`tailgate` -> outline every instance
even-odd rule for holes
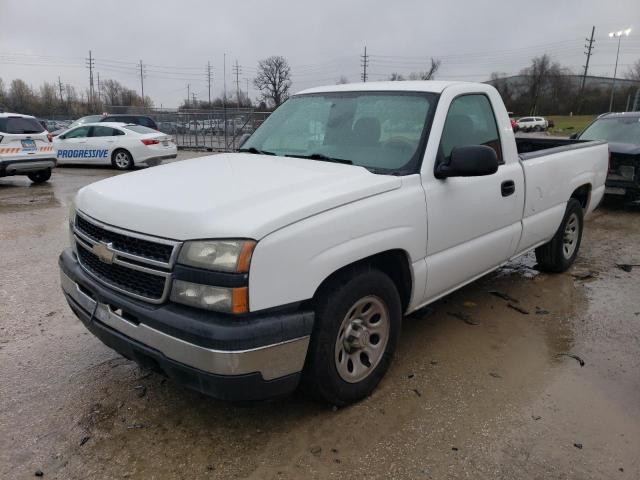
[[[29,135],[13,134],[4,134],[0,146],[0,158],[22,159],[32,156],[36,158],[49,157],[55,157],[53,145],[48,139],[46,134]]]

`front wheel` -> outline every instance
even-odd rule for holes
[[[564,272],[572,265],[576,258],[580,247],[583,229],[583,210],[581,205],[576,199],[572,198],[568,201],[563,219],[560,226],[551,241],[535,250],[536,257],[540,270],[551,272]]]
[[[127,170],[133,168],[134,163],[130,153],[124,150],[116,150],[113,155],[112,160],[112,164],[116,169],[121,170]]]
[[[346,405],[357,401],[369,395],[381,380],[390,365],[400,332],[402,312],[400,297],[393,281],[381,271],[372,269],[362,269],[336,278],[321,289],[316,302],[316,317],[303,376],[303,387],[314,397],[338,406]]]
[[[35,184],[43,183],[50,179],[52,173],[52,169],[48,167],[48,169],[36,171],[28,174],[28,178]]]

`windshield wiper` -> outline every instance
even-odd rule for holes
[[[277,155],[274,153],[269,151],[261,150],[258,149],[254,147],[248,147],[250,148],[242,149],[238,149],[238,152],[268,155]]]
[[[288,154],[284,156],[291,157],[307,159],[326,161],[329,162],[353,165],[353,162],[350,160],[331,157],[321,153],[313,153],[308,155]]]

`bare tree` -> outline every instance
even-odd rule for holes
[[[430,64],[429,68],[425,71],[415,72],[410,75],[410,79],[423,80],[431,80],[435,78],[435,75],[439,69],[441,65],[441,60],[435,59],[432,56],[430,59]],[[413,76],[416,78],[411,78]]]
[[[521,74],[525,76],[529,97],[531,100],[530,115],[537,114],[538,104],[540,94],[547,86],[550,77],[557,76],[562,74],[562,68],[557,62],[553,62],[548,54],[544,54],[533,58],[530,66],[522,70]]]
[[[289,91],[291,84],[291,69],[286,59],[281,56],[272,56],[268,58],[260,61],[258,65],[258,73],[254,81],[254,85],[261,93],[261,99],[268,103],[272,103],[276,108],[289,97]]]
[[[626,74],[626,78],[640,82],[640,59],[639,59],[630,67]]]
[[[11,83],[8,96],[8,101],[10,108],[17,112],[30,112],[34,106],[35,100],[35,96],[31,88],[21,79],[14,79]]]
[[[349,80],[346,76],[342,75],[341,75],[339,79],[336,82],[337,85],[343,84],[347,84],[351,82]]]
[[[389,81],[404,81],[405,79],[403,75],[397,72],[393,72],[389,77]]]
[[[0,80],[0,109],[5,108],[6,108],[5,103],[6,105],[6,94],[4,82],[1,77]]]

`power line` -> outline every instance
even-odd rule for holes
[[[367,81],[367,69],[369,62],[369,57],[367,54],[367,48],[365,44],[364,49],[364,53],[361,57],[361,66],[363,67],[363,71],[361,77],[362,81],[365,82]]]

